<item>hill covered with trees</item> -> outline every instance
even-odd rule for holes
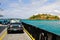
[[[34,15],[29,18],[29,19],[34,20],[60,20],[60,18],[57,16],[49,14],[36,14],[38,15]]]

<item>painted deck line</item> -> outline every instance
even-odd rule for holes
[[[35,38],[33,38],[33,37],[24,27],[24,30],[32,40],[35,40]]]
[[[7,31],[6,31],[0,36],[0,40],[4,40],[2,39],[7,35]]]

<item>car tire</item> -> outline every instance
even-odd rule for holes
[[[8,35],[10,33],[8,29],[7,31]]]
[[[24,31],[22,30],[19,32],[24,33]]]

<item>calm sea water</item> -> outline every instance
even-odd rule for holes
[[[38,28],[42,29],[55,34],[60,36],[60,20],[22,20],[23,22],[34,26]]]
[[[29,24],[41,29],[42,29],[55,34],[60,36],[60,20],[23,20],[25,19],[21,20],[23,22],[27,24]],[[0,21],[4,21],[2,20],[0,20]],[[9,21],[9,20],[8,19],[8,21]]]

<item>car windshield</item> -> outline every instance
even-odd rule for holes
[[[15,22],[19,23],[21,21],[19,20],[11,20],[10,23],[17,23]]]

